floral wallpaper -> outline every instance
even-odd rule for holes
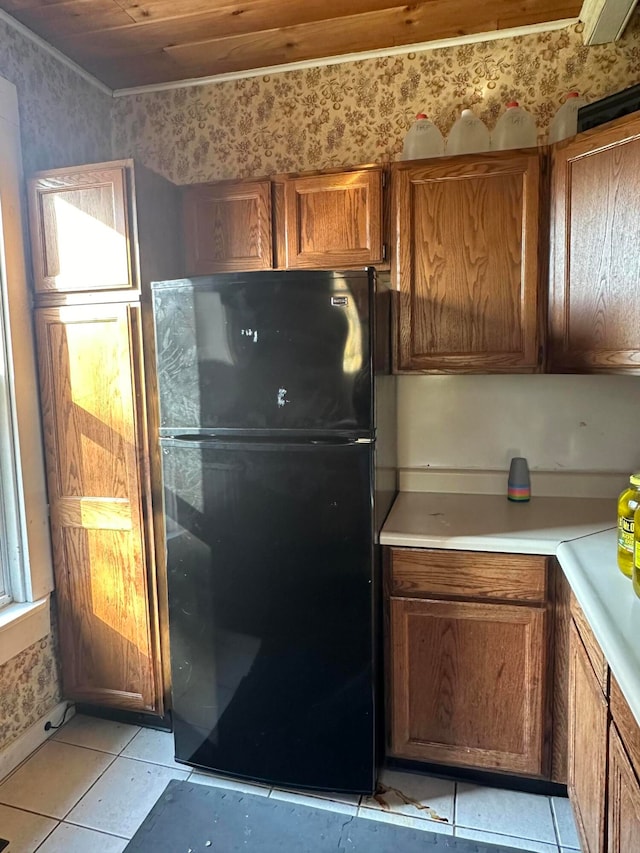
[[[111,160],[111,113],[112,99],[0,19],[0,75],[16,85],[19,102],[24,175],[28,176],[36,170],[78,163]],[[0,749],[10,744],[60,700],[61,695],[54,636],[49,635],[0,667]]]
[[[61,700],[61,695],[54,632],[23,651],[17,656],[0,667],[0,750],[7,746],[43,716]]]
[[[0,19],[0,75],[14,84],[18,93],[22,143],[23,167],[26,177],[36,170],[89,162],[96,162],[111,159],[111,110],[113,99],[77,74],[5,22]]]
[[[506,101],[515,98],[535,115],[543,142],[551,119],[568,91],[577,88],[590,102],[640,81],[640,11],[618,43],[589,47],[583,46],[580,23],[558,31],[310,69],[276,73],[248,79],[117,98],[114,104],[114,151],[117,156],[134,156],[179,184],[393,160],[398,157],[405,132],[419,109],[425,111],[446,135],[462,108],[471,107],[492,129]]]

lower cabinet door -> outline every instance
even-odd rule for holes
[[[546,772],[545,736],[546,680],[547,663],[546,616],[544,608],[486,603],[423,600],[392,597],[390,606],[391,752],[394,756],[443,764],[461,765],[540,776]]]
[[[568,791],[581,840],[583,853],[603,853],[605,838],[605,814],[608,706],[576,628],[572,623],[570,636],[569,695]]]
[[[630,851],[640,851],[640,783],[635,774],[622,742],[615,726],[611,724],[609,738],[608,808],[607,822],[608,830],[608,853],[630,853]]]
[[[138,306],[111,304],[36,309],[36,322],[42,410],[64,694],[67,699],[127,710],[162,713],[160,662],[157,640],[153,562],[142,505],[146,466],[138,430],[141,366]]]

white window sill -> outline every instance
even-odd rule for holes
[[[10,604],[0,610],[0,665],[2,665],[36,642],[49,634],[51,629],[49,595],[35,602],[17,603]]]

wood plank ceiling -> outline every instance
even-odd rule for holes
[[[578,17],[582,0],[424,0],[405,5],[391,0],[0,0],[1,8],[113,89],[183,80],[321,58],[525,26]]]

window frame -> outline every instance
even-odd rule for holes
[[[7,504],[6,518],[15,517],[15,523],[7,526],[12,535],[7,538],[5,575],[10,585],[11,602],[4,599],[0,612],[0,665],[50,632],[49,596],[53,588],[53,577],[40,410],[30,290],[26,271],[23,204],[23,183],[17,91],[13,84],[0,76],[0,265],[2,328],[0,362],[5,360],[6,374],[0,390],[0,426],[8,439],[0,450],[3,496]]]

